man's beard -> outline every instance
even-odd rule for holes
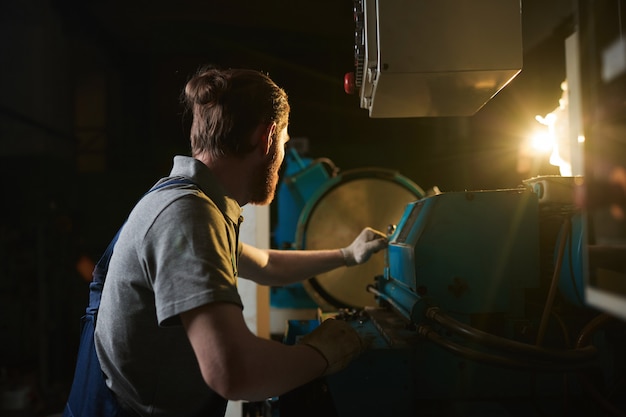
[[[276,153],[274,153],[273,157],[268,159],[266,163],[258,166],[252,183],[251,195],[249,201],[252,205],[265,205],[269,204],[273,201],[278,181],[280,165],[276,159]]]

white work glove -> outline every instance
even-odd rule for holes
[[[386,235],[369,227],[366,227],[349,246],[341,249],[346,265],[349,266],[358,265],[364,263],[375,253],[386,247],[388,242]]]
[[[318,351],[327,360],[327,367],[322,375],[329,375],[343,369],[354,359],[361,353],[364,348],[363,344],[359,335],[356,331],[347,321],[330,318],[321,323],[320,326],[315,329],[301,338],[297,343],[307,345]]]

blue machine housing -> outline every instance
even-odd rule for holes
[[[567,300],[567,294],[554,294],[549,290],[556,276],[565,290],[579,263],[568,259],[576,250],[561,260],[575,270],[561,269],[553,247],[573,231],[579,233],[576,216],[559,208],[553,211],[541,207],[536,194],[529,188],[445,193],[422,198],[408,205],[389,239],[384,269],[369,289],[377,296],[379,307],[338,311],[337,318],[349,321],[368,348],[344,370],[313,382],[280,397],[280,416],[314,416],[407,417],[416,415],[474,417],[521,417],[549,415],[587,416],[593,408],[577,380],[566,377],[577,372],[600,372],[606,359],[597,354],[604,341],[597,332],[601,325],[594,322],[595,313]],[[290,323],[286,339],[292,342],[315,326]],[[558,229],[573,216],[573,227],[554,234],[545,232],[546,219]],[[577,333],[579,344],[572,346],[566,327]],[[563,401],[566,395],[571,404],[563,415]],[[576,249],[579,236],[571,236],[572,246]],[[550,326],[542,328],[546,317],[550,319]],[[598,337],[590,344],[592,335]]]
[[[417,324],[421,319],[424,304],[435,305],[461,316],[499,312],[514,315],[523,315],[523,289],[539,287],[539,239],[538,206],[536,194],[524,189],[507,190],[445,193],[425,198],[408,205],[404,214],[390,240],[384,277],[378,280],[378,290],[382,299],[392,302],[407,319]]]
[[[280,183],[277,193],[277,216],[279,220],[273,232],[273,245],[280,249],[295,249],[295,238],[298,225],[298,219],[307,202],[316,191],[331,178],[332,174],[327,166],[319,161],[315,161],[309,158],[302,158],[295,149],[291,148],[285,157],[284,163],[285,167],[283,175],[286,179]],[[316,308],[317,306],[300,282],[280,287],[272,287],[270,293],[270,305],[275,308]]]

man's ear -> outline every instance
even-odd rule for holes
[[[261,138],[260,145],[261,143],[261,148],[264,152],[265,155],[269,154],[272,145],[274,140],[276,127],[276,123],[271,123],[264,128]]]

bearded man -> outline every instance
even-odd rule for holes
[[[266,285],[281,286],[303,280],[333,269],[362,263],[387,245],[386,236],[367,227],[347,248],[320,250],[287,250],[259,249],[238,241],[238,234],[241,221],[241,207],[246,204],[269,204],[273,199],[288,140],[288,121],[290,109],[286,93],[265,74],[247,69],[202,69],[189,80],[182,96],[193,118],[190,136],[191,156],[175,156],[170,176],[157,181],[156,190],[145,195],[133,209],[118,238],[106,277],[95,332],[95,346],[107,386],[128,416],[224,416],[227,400],[260,401],[286,392],[325,374],[336,372],[348,364],[361,350],[360,338],[348,324],[337,320],[326,320],[305,342],[290,346],[257,337],[247,328],[242,312],[242,304],[236,285],[238,276]]]

